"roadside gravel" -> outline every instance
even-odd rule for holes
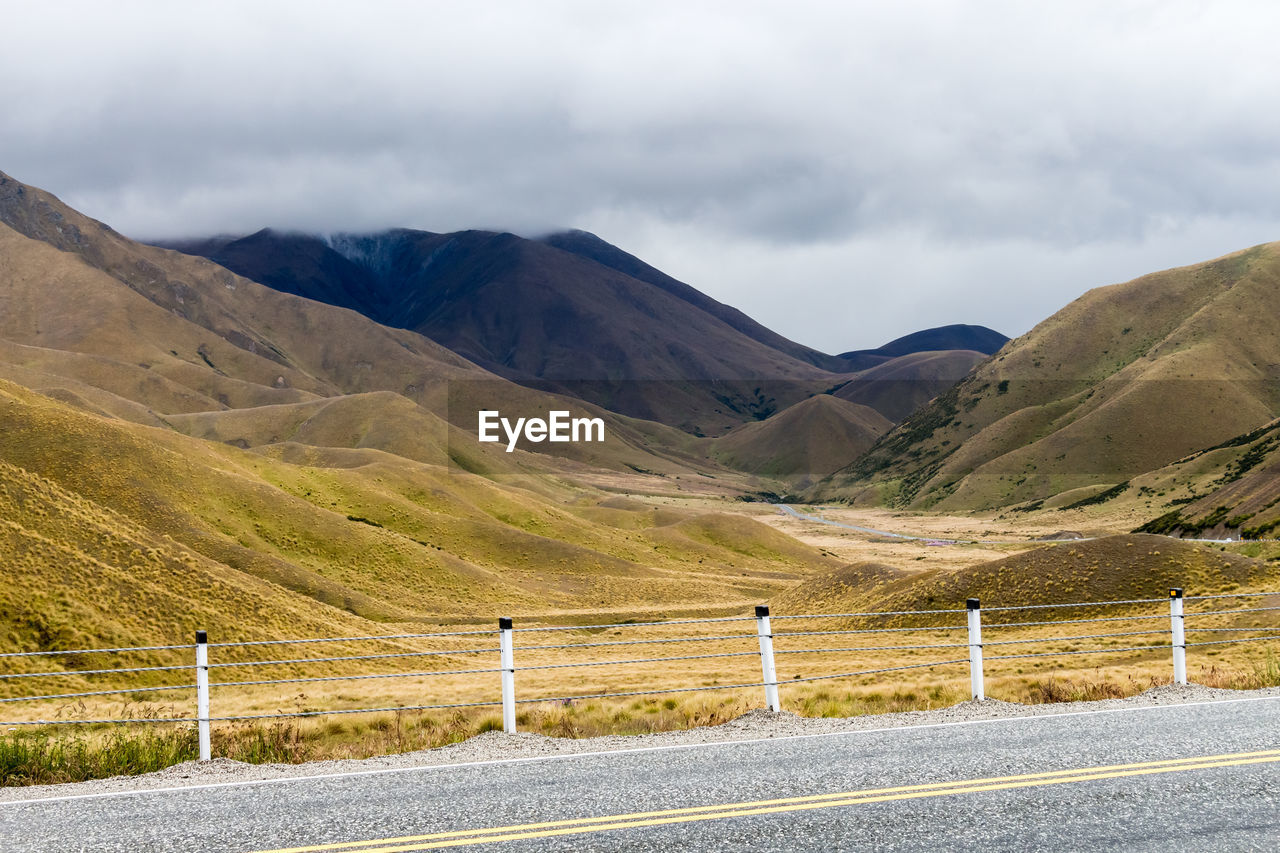
[[[360,760],[321,761],[295,765],[282,764],[254,765],[221,758],[205,763],[187,762],[150,774],[59,785],[0,789],[0,803],[52,797],[81,796],[202,785],[237,783],[271,779],[353,773],[393,769],[512,760],[590,752],[621,751],[696,744],[941,724],[1024,716],[1048,716],[1092,711],[1261,697],[1280,697],[1280,687],[1252,692],[1169,684],[1126,699],[1039,705],[1023,705],[996,700],[970,701],[943,709],[843,718],[804,718],[785,711],[775,714],[759,708],[721,725],[659,734],[565,739],[525,733],[509,734],[489,732],[460,743],[440,748]]]

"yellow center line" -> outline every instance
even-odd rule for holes
[[[1020,788],[1243,765],[1280,762],[1280,749],[1128,764],[1109,765],[1050,772],[815,795],[535,823],[361,841],[276,849],[258,853],[396,853],[619,829],[828,808],[851,805]]]

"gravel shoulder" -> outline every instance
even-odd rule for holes
[[[366,759],[257,765],[220,758],[206,763],[186,762],[152,774],[58,785],[0,788],[0,803],[55,797],[89,796],[162,789],[448,765],[515,760],[593,752],[622,751],[769,738],[778,738],[891,728],[934,725],[1016,717],[1030,717],[1253,698],[1280,698],[1280,688],[1250,691],[1167,685],[1125,699],[1027,706],[998,700],[970,701],[943,709],[841,718],[804,718],[785,711],[775,714],[759,708],[718,726],[643,735],[566,739],[526,733],[506,734],[493,731],[447,747]]]

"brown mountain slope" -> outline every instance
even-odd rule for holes
[[[1238,437],[1217,447],[1195,454],[1153,475],[1164,481],[1180,481],[1191,484],[1190,498],[1178,501],[1181,505],[1141,526],[1140,531],[1196,537],[1250,539],[1275,538],[1280,527],[1280,420]],[[1140,490],[1143,484],[1133,483]],[[1192,470],[1199,475],[1193,479]]]
[[[764,421],[742,425],[712,442],[712,456],[730,467],[787,481],[802,487],[842,467],[864,452],[892,427],[892,423],[873,409],[828,395],[818,395],[787,408]]]
[[[833,392],[836,397],[873,408],[896,424],[940,394],[950,389],[975,366],[987,358],[984,354],[970,350],[948,350],[944,351],[928,351],[901,355],[861,372],[853,379]]]
[[[1263,425],[1280,413],[1280,277],[1280,244],[1267,244],[1198,265],[1148,275],[1128,283],[1093,290],[1007,346],[951,390],[909,418],[862,459],[821,486],[822,495],[958,510],[990,508],[1036,499],[1087,486],[1116,484]]]

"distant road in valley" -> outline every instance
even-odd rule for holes
[[[1023,850],[1030,849],[1149,850],[1273,850],[1280,826],[1280,697],[817,735],[154,791],[0,805],[0,845],[7,851],[289,851],[296,853],[384,853],[464,847],[509,851],[640,851]]]

